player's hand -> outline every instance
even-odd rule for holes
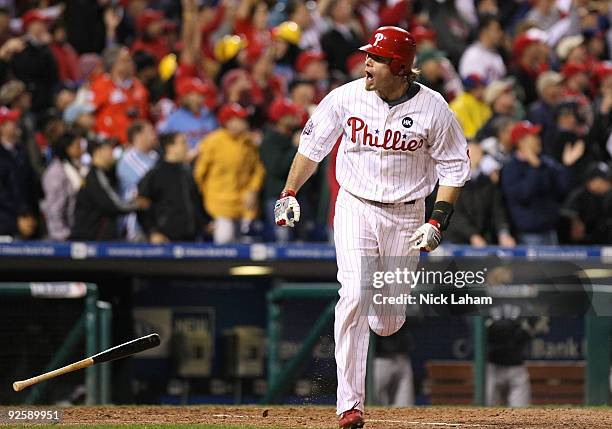
[[[419,249],[422,251],[430,252],[437,248],[442,239],[441,231],[437,222],[430,220],[429,222],[424,224],[416,230],[414,234],[411,236],[410,241],[415,242],[412,246],[413,249]]]
[[[295,195],[294,191],[287,190],[282,192],[279,199],[276,202],[274,210],[275,221],[277,225],[290,227],[294,227],[296,222],[298,222],[300,218],[300,207]]]

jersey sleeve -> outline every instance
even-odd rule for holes
[[[470,163],[466,139],[454,113],[445,105],[436,123],[436,128],[434,132],[433,141],[429,148],[429,153],[434,162],[440,186],[462,187],[469,178],[470,170]]]
[[[300,142],[298,150],[299,153],[316,162],[320,162],[332,149],[336,141],[343,130],[339,113],[338,96],[338,91],[334,90],[325,97],[317,107],[304,127],[300,137]]]

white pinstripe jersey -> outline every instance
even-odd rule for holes
[[[357,197],[385,203],[405,202],[425,197],[431,193],[437,181],[442,185],[460,187],[469,179],[470,166],[466,140],[453,112],[440,94],[421,84],[417,94],[400,104],[391,107],[373,91],[366,91],[364,79],[357,79],[333,90],[319,104],[302,132],[298,152],[318,163],[330,152],[338,138],[342,136],[336,163],[336,177],[341,187]]]

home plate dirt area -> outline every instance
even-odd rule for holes
[[[115,407],[75,407],[64,410],[63,423],[73,425],[116,424],[201,424],[215,426],[240,426],[245,428],[337,428],[337,422],[333,408],[317,406],[245,406],[241,407],[223,406],[193,406],[177,407],[117,406]],[[369,407],[366,413],[366,428],[376,429],[423,428],[506,428],[510,429],[533,428],[571,428],[608,429],[612,428],[612,411],[609,407],[593,408],[529,408],[525,409],[454,407],[439,407],[391,409],[378,407]]]

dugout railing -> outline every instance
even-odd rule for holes
[[[35,323],[42,304],[47,309],[49,314],[41,324],[41,335],[49,335],[54,328],[52,321],[70,317],[65,312],[78,313],[66,324],[62,324],[65,330],[54,335],[53,339],[62,339],[58,342],[46,341],[46,345],[55,349],[45,354],[36,341],[23,346],[29,355],[42,354],[49,355],[48,361],[42,366],[26,362],[13,362],[6,366],[7,371],[2,378],[13,378],[2,384],[9,386],[18,378],[26,378],[56,369],[70,363],[70,356],[91,356],[111,346],[112,307],[110,303],[98,300],[98,288],[95,284],[75,282],[44,282],[14,283],[0,283],[0,305],[19,305],[20,299],[30,324]],[[110,404],[111,379],[110,363],[88,367],[84,371],[85,405]],[[62,383],[61,379],[39,383],[21,392],[13,393],[14,397],[8,403],[15,401],[27,405],[37,404],[51,383]],[[24,340],[17,329],[12,339],[8,337],[4,353],[10,353],[10,346],[15,347],[17,342]],[[66,306],[58,303],[71,302],[72,311],[66,311]],[[28,355],[22,357],[27,361]],[[22,336],[28,336],[22,331]]]

